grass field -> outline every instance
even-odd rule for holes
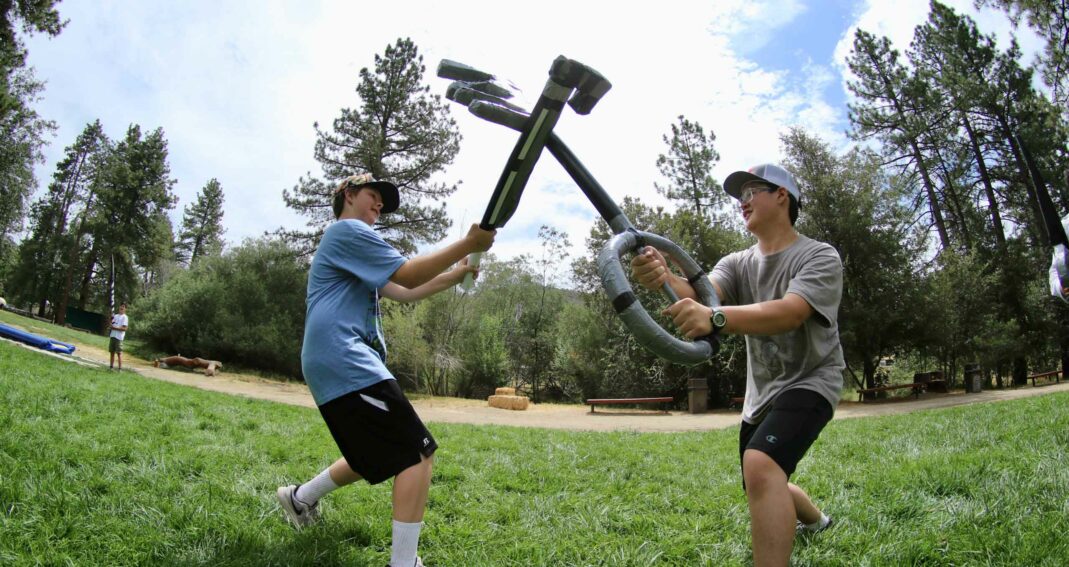
[[[106,351],[108,350],[109,337],[105,335],[98,335],[82,330],[63,327],[10,312],[0,310],[0,324],[12,325],[36,334],[63,342],[79,345],[88,345]],[[124,359],[128,364],[130,355],[146,361],[151,361],[157,358],[177,354],[160,352],[138,338],[135,322],[135,329],[128,333],[124,341]],[[294,378],[260,370],[247,368],[229,361],[224,361],[228,373],[243,373],[281,382],[293,382]]]
[[[26,330],[32,333],[63,342],[87,344],[106,351],[108,347],[109,336],[105,335],[99,335],[77,329],[63,327],[50,323],[41,321],[6,311],[0,310],[0,324],[12,325]],[[128,352],[139,352],[144,349],[142,342],[132,338],[124,341],[124,349]]]
[[[385,565],[389,556],[389,487],[358,485],[333,493],[323,501],[325,523],[297,533],[284,522],[273,499],[279,484],[307,479],[334,459],[337,451],[315,410],[210,393],[146,379],[134,374],[83,368],[0,342],[0,565]],[[750,562],[748,513],[738,479],[736,430],[674,434],[590,433],[497,427],[430,424],[440,445],[420,552],[428,566],[533,565],[744,565]],[[838,521],[833,529],[796,544],[795,565],[1069,565],[1069,395],[1054,394],[1018,401],[831,423],[794,478]]]

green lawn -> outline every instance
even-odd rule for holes
[[[15,326],[32,333],[63,342],[89,345],[107,351],[109,346],[109,337],[105,335],[98,335],[85,331],[60,326],[0,310],[0,323]],[[138,337],[136,330],[136,321],[134,327],[126,336],[124,343],[124,353],[149,361],[165,356],[176,354],[159,352]],[[293,382],[294,378],[250,368],[223,360],[227,372],[249,374],[281,382]],[[76,349],[75,355],[79,354]]]
[[[336,458],[336,450],[316,411],[199,391],[123,373],[83,368],[0,342],[0,565],[385,565],[389,556],[389,487],[359,485],[336,492],[324,500],[324,524],[297,533],[284,522],[273,500],[277,485],[306,479]],[[749,561],[749,523],[737,469],[736,430],[671,434],[585,433],[500,427],[430,424],[440,444],[420,554],[430,566],[515,565],[746,565]],[[1069,395],[1058,394],[1010,402],[832,423],[794,477],[838,520],[834,529],[796,544],[795,565],[1069,565]]]
[[[29,332],[66,343],[81,343],[107,350],[109,338],[105,335],[99,335],[77,329],[64,327],[30,318],[6,311],[0,310],[0,323],[18,327]],[[124,349],[137,355],[139,351],[143,349],[142,343],[135,339],[129,339],[124,342]]]

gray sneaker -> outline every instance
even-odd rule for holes
[[[320,518],[318,502],[309,506],[296,499],[295,495],[299,485],[290,485],[277,488],[276,494],[280,505],[288,521],[298,528],[300,528],[311,525],[317,522]]]

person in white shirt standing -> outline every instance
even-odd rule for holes
[[[118,313],[113,315],[110,326],[110,338],[109,342],[110,362],[110,368],[114,370],[116,357],[118,358],[118,368],[121,372],[122,364],[122,346],[128,326],[128,317],[126,314],[126,303],[121,303],[118,308]]]

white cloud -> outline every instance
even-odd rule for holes
[[[779,36],[779,32],[790,27],[791,23],[809,8],[805,4],[797,0],[784,0],[780,1],[763,1],[745,2],[730,6],[720,6],[725,11],[718,20],[715,27],[710,28],[714,33],[731,37],[741,55],[747,55],[766,45]]]

